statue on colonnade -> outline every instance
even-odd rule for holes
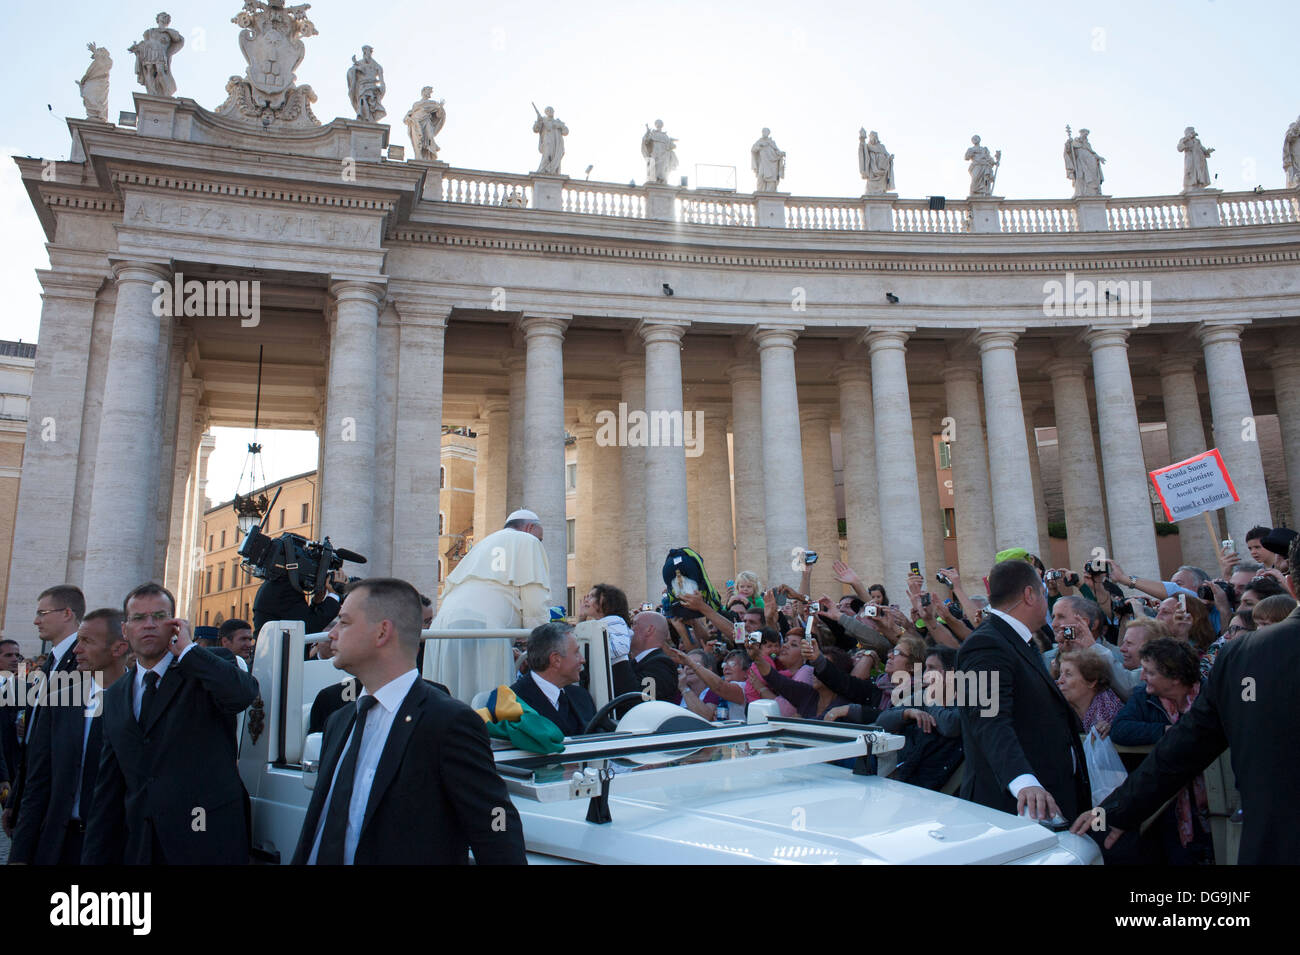
[[[171,72],[171,59],[183,46],[185,41],[180,32],[170,27],[171,18],[165,11],[157,15],[156,22],[157,26],[144,31],[143,38],[130,46],[127,51],[135,55],[137,79],[150,95],[171,97],[175,95],[177,87]]]

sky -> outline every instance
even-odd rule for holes
[[[533,106],[552,106],[569,128],[563,172],[621,184],[645,179],[639,144],[645,126],[660,118],[678,143],[679,173],[697,185],[709,166],[734,166],[740,192],[753,190],[749,150],[765,125],[788,158],[783,190],[801,196],[858,196],[863,190],[856,159],[858,129],[876,130],[895,158],[897,188],[902,197],[965,196],[970,182],[963,156],[973,133],[1004,156],[995,191],[1009,198],[1064,198],[1071,194],[1062,159],[1066,125],[1090,129],[1092,146],[1106,159],[1104,192],[1121,197],[1174,194],[1181,189],[1182,157],[1175,149],[1185,126],[1194,125],[1211,155],[1215,185],[1226,190],[1282,187],[1281,144],[1286,127],[1300,112],[1300,85],[1295,82],[1295,0],[1096,0],[1091,3],[838,0],[632,3],[627,0],[364,4],[317,0],[308,14],[318,30],[296,75],[320,97],[313,110],[323,123],[350,113],[345,76],[352,57],[367,43],[385,70],[391,142],[410,147],[401,118],[426,84],[448,105],[439,158],[459,167],[526,174],[538,165]],[[0,128],[0,276],[6,295],[0,314],[0,339],[36,338],[41,304],[34,270],[48,267],[43,234],[9,155],[67,159],[70,142],[64,117],[85,115],[75,83],[89,62],[88,40],[107,46],[113,58],[108,116],[133,109],[134,57],[125,51],[164,8],[187,41],[172,63],[180,94],[212,110],[225,99],[225,82],[247,66],[237,46],[239,0],[117,0],[113,3],[66,0],[55,9],[10,1],[0,12],[0,34],[11,40],[0,63],[0,87],[10,91]],[[314,466],[315,450],[287,456],[285,475]],[[243,437],[228,455],[242,462]]]

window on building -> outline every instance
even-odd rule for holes
[[[566,587],[567,613],[570,617],[576,615],[575,607],[576,593],[574,587]]]
[[[210,567],[206,572],[205,593],[211,594],[212,590],[212,571]]]
[[[438,582],[441,582],[443,578],[443,561],[439,558],[437,569],[437,578]]]
[[[204,615],[204,626],[209,626],[209,612],[205,610]]]
[[[210,553],[213,549],[213,536],[209,535],[208,541],[208,545],[207,549]]]
[[[946,507],[943,511],[944,533],[945,538],[952,539],[956,537],[955,520],[955,509]]]
[[[947,469],[951,468],[951,444],[942,440],[939,444],[939,465],[941,469]]]
[[[219,592],[224,589],[224,565],[222,565],[217,568],[218,575],[217,580],[217,591]]]
[[[245,602],[243,609],[243,618],[248,621],[251,621],[250,610],[250,606],[248,602]]]
[[[301,519],[300,523],[305,524],[309,523],[309,503],[303,503],[301,506]]]
[[[281,508],[279,511],[279,528],[282,529],[285,525],[285,509]]]
[[[230,605],[230,619],[235,618],[236,609],[235,605]]]
[[[440,537],[445,533],[445,515],[443,512],[439,512],[438,519],[438,533]]]
[[[566,522],[566,536],[567,554],[572,557],[576,552],[575,543],[575,519],[568,519]]]
[[[213,622],[213,626],[220,626],[220,624],[224,622],[224,618],[222,614],[218,612]]]
[[[439,472],[439,489],[445,488],[446,484],[446,467],[440,467]]]
[[[576,491],[576,481],[577,463],[566,465],[566,489],[569,491]]]

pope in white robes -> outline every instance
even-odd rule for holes
[[[446,578],[433,629],[531,629],[550,620],[549,563],[541,541],[542,529],[538,516],[529,510],[512,512],[504,528],[476,542]],[[468,704],[477,692],[513,682],[516,668],[510,640],[447,639],[431,641],[428,665],[431,678],[448,686],[454,696]]]

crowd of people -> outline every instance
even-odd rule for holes
[[[636,696],[674,703],[708,721],[742,719],[757,701],[771,701],[783,716],[876,725],[905,738],[896,760],[872,764],[897,782],[938,790],[1080,832],[1097,793],[1089,790],[1084,738],[1130,747],[1162,746],[1109,798],[1115,824],[1092,828],[1110,860],[1194,864],[1214,861],[1204,780],[1168,755],[1231,740],[1232,728],[1206,712],[1224,661],[1236,678],[1244,656],[1234,646],[1274,646],[1255,633],[1300,628],[1295,589],[1300,552],[1294,532],[1255,527],[1246,538],[1249,560],[1225,548],[1216,574],[1184,565],[1168,581],[1131,576],[1116,559],[1094,559],[1081,569],[1050,568],[1024,550],[1004,551],[974,596],[956,566],[938,570],[933,586],[914,571],[899,603],[838,560],[832,578],[850,592],[812,597],[813,564],[806,565],[799,586],[763,586],[755,574],[743,571],[718,594],[711,586],[666,589],[663,603],[632,609],[618,585],[598,583],[582,598],[576,617],[605,624],[614,686],[626,712]],[[216,628],[190,628],[167,590],[150,582],[128,593],[121,608],[87,609],[78,587],[57,585],[40,594],[34,624],[46,650],[28,669],[41,674],[49,695],[0,708],[0,799],[12,863],[241,863],[249,860],[249,800],[236,769],[236,720],[256,698],[253,627],[237,619]],[[432,602],[402,580],[370,577],[306,606],[330,630],[312,653],[353,675],[315,700],[310,728],[326,733],[321,763],[333,774],[316,787],[295,857],[298,862],[433,861],[523,861],[519,822],[502,828],[481,817],[485,806],[509,806],[480,718],[440,684],[420,678],[421,631],[432,623]],[[568,621],[540,623],[518,650],[512,693],[565,737],[593,731],[595,704],[584,688],[584,657]],[[440,822],[414,824],[428,809],[410,800],[386,800],[376,823],[367,786],[404,775],[447,809]],[[417,734],[459,780],[454,786],[383,747],[392,732]],[[89,694],[65,706],[54,691],[61,674],[90,673]],[[0,672],[13,681],[26,668],[16,640],[0,640]],[[992,675],[991,699],[962,698],[962,674]],[[1143,835],[1130,824],[1155,793],[1164,798]],[[428,837],[417,849],[409,837],[413,824]],[[1233,755],[1245,802],[1248,777]],[[528,516],[517,529],[541,538]]]

